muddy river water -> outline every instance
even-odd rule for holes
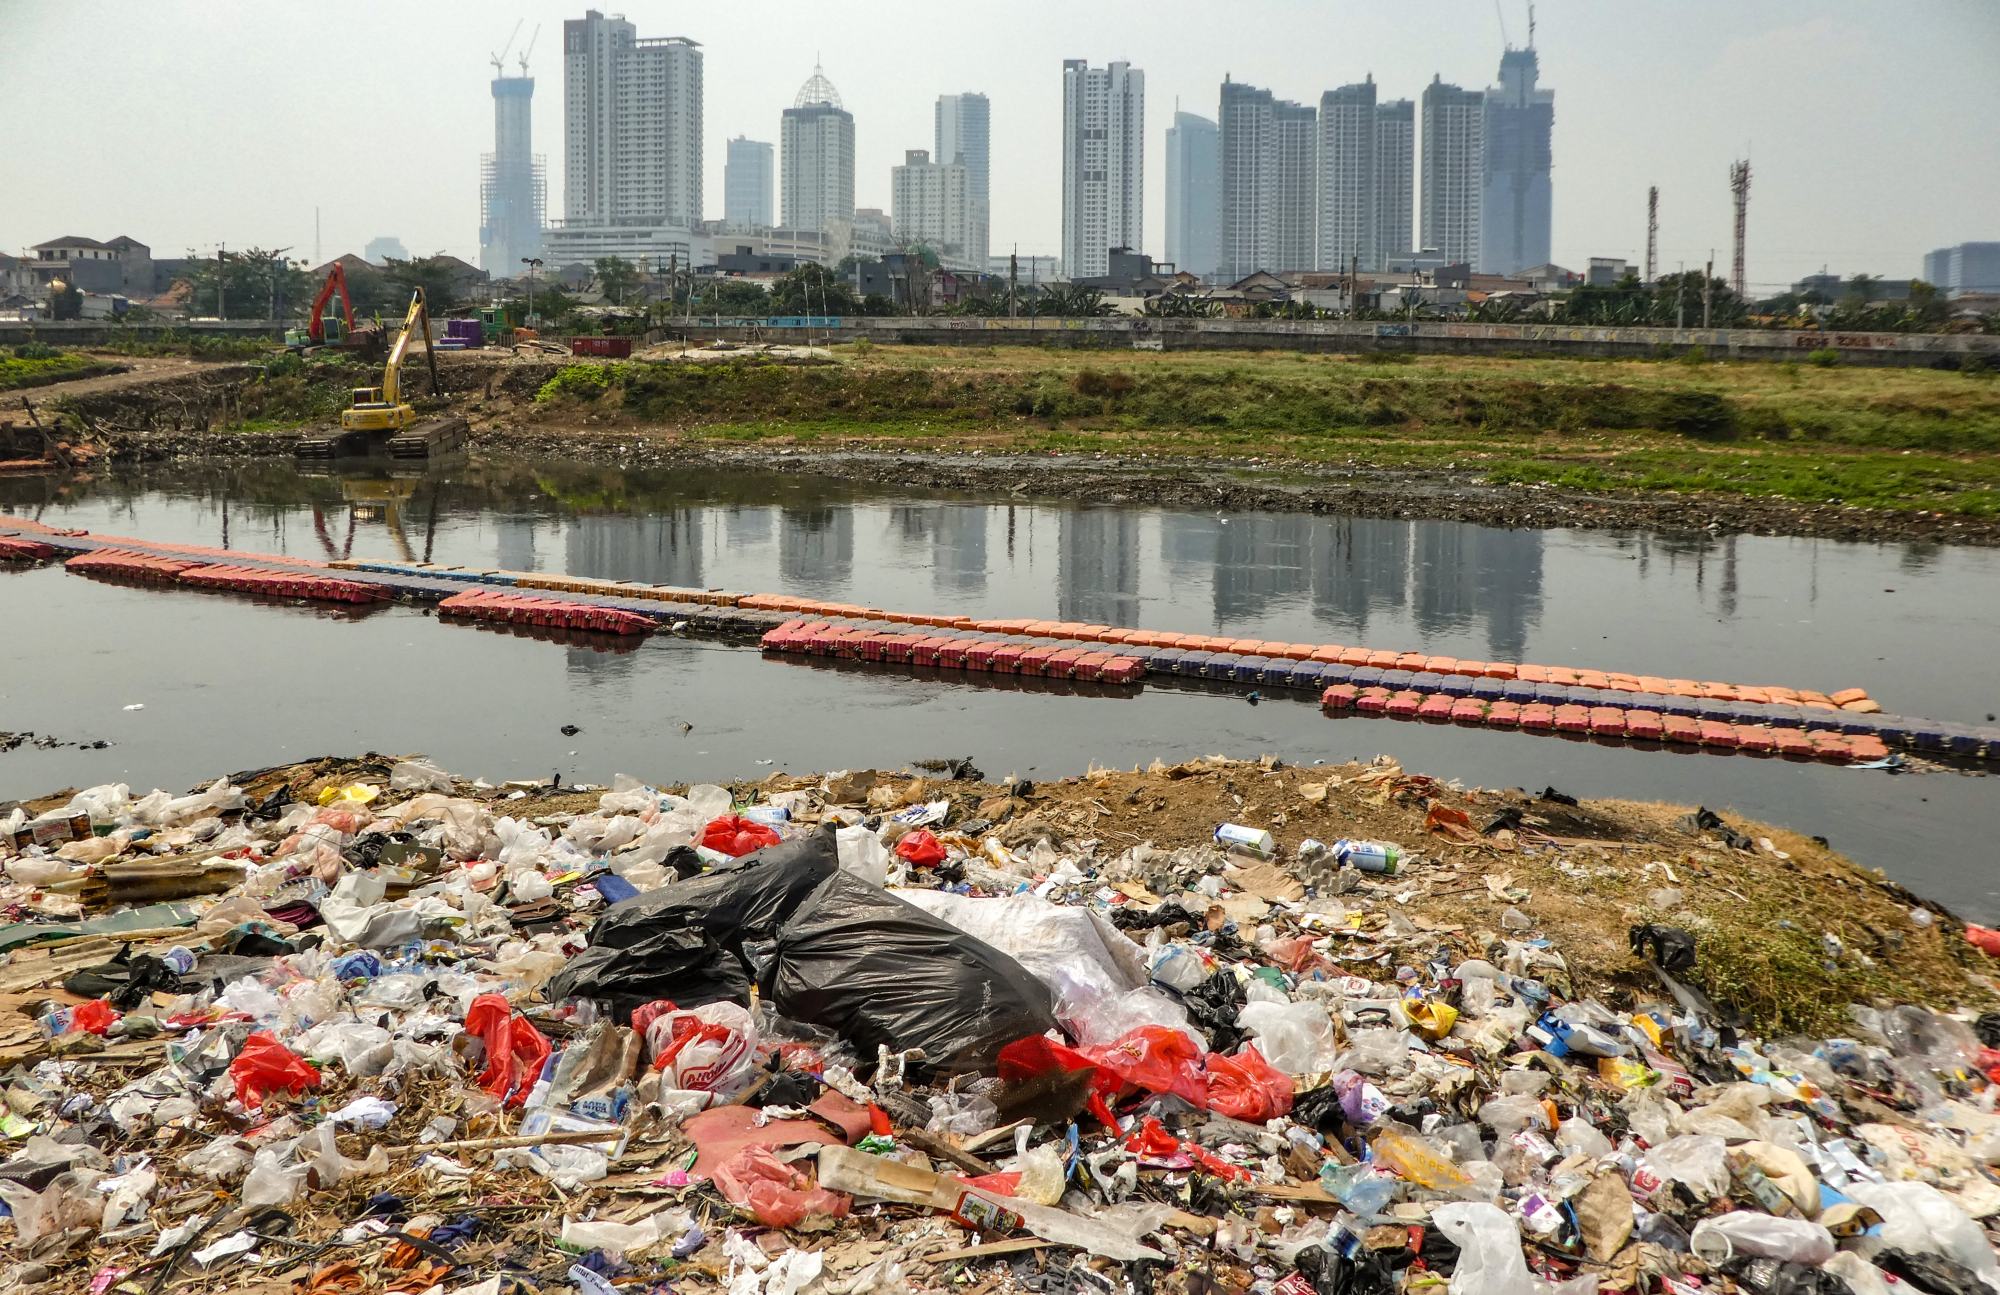
[[[1040,617],[1817,688],[1866,687],[1891,711],[1979,723],[2000,708],[2000,550],[1766,538],[1494,529],[1456,523],[1076,505],[938,494],[913,483],[853,484],[791,473],[619,468],[490,455],[425,472],[374,464],[310,473],[272,461],[216,461],[0,482],[0,510],[93,530],[307,556],[390,557],[821,597],[906,609]],[[753,649],[659,635],[618,653],[442,624],[424,611],[394,606],[357,615],[203,593],[116,587],[46,568],[0,576],[6,655],[0,674],[0,729],[111,743],[107,750],[23,747],[0,755],[0,798],[107,780],[180,788],[204,776],[336,751],[425,751],[461,774],[605,781],[621,770],[665,781],[902,764],[968,754],[988,775],[1050,776],[1221,752],[1308,762],[1392,753],[1410,767],[1475,784],[1705,804],[1823,835],[1852,857],[1979,918],[2000,917],[2000,781],[1954,772],[1898,775],[1774,761],[1624,749],[1456,727],[1325,717],[1310,703],[1149,687],[1133,697],[1058,696],[878,671],[833,670],[764,659]]]

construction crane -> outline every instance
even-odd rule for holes
[[[516,24],[507,41],[498,52],[489,55],[489,61],[495,69],[496,78],[504,75],[504,66],[506,57],[525,19],[517,19]]]
[[[414,290],[405,319],[386,360],[381,387],[375,388],[356,388],[352,390],[352,406],[340,415],[341,428],[348,431],[402,431],[416,421],[416,410],[400,399],[400,380],[403,363],[417,329],[421,326],[433,392],[438,390],[437,368],[425,295],[420,285]]]
[[[529,57],[539,35],[540,23],[531,35],[530,41],[518,57],[518,63],[521,74],[524,78],[528,73]]]

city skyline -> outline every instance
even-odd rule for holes
[[[105,33],[90,49],[105,104],[64,131],[19,140],[11,163],[30,176],[58,176],[89,155],[148,198],[142,210],[107,203],[103,189],[57,183],[23,184],[0,229],[0,246],[13,251],[61,233],[119,228],[167,251],[259,244],[310,254],[317,206],[326,258],[392,232],[413,250],[478,258],[478,166],[493,137],[488,51],[517,19],[545,28],[534,59],[536,139],[562,137],[554,32],[583,6],[527,3],[480,14],[396,10],[365,0],[338,12],[276,11],[238,3],[43,6],[0,0],[0,101],[20,109],[63,100],[65,61],[45,57],[84,25]],[[1565,0],[1538,5],[1541,72],[1569,105],[1556,127],[1557,164],[1591,181],[1557,187],[1552,258],[1575,269],[1593,255],[1641,258],[1645,187],[1660,185],[1662,271],[1728,246],[1727,162],[1748,152],[1759,165],[1749,271],[1753,287],[1782,285],[1819,268],[1909,277],[1932,248],[1991,237],[1981,220],[2000,207],[2000,144],[1977,127],[2000,103],[1989,69],[2000,60],[2000,16],[1982,4],[1935,3],[1893,20],[1866,4],[1622,6],[1614,13]],[[720,217],[724,141],[739,134],[760,140],[816,52],[842,78],[857,125],[857,206],[888,207],[891,169],[907,150],[930,142],[937,95],[975,91],[993,100],[991,251],[1054,252],[1060,236],[1060,202],[1048,158],[1059,142],[1061,60],[1128,61],[1147,72],[1143,249],[1164,251],[1164,136],[1176,105],[1208,116],[1224,71],[1303,103],[1372,73],[1383,98],[1415,97],[1434,75],[1472,90],[1490,85],[1506,42],[1490,10],[1426,29],[1420,41],[1381,4],[1124,5],[1025,12],[1033,36],[990,48],[991,13],[944,14],[890,0],[862,24],[837,3],[769,31],[723,15],[628,15],[649,36],[686,35],[709,60],[702,168],[709,218]],[[326,125],[301,149],[287,103],[301,92],[291,67],[233,56],[229,95],[204,93],[225,34],[252,20],[275,41],[308,44],[351,73],[343,89],[382,110]],[[379,173],[384,142],[376,118],[408,119],[431,165],[393,186],[395,200],[356,195],[343,176]],[[881,75],[895,60],[962,37],[982,40],[977,74]],[[1896,174],[1895,187],[1830,190],[1831,176]],[[400,38],[389,46],[367,38],[375,17],[394,19]],[[562,150],[550,147],[549,211],[564,211],[555,164]],[[228,140],[190,167],[189,140]],[[243,101],[279,103],[275,113],[242,115]],[[1677,59],[1639,58],[1636,51],[1672,47]],[[1526,38],[1522,15],[1509,13],[1515,45]]]

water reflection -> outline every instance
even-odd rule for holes
[[[1877,688],[1887,706],[1947,718],[1983,718],[2000,692],[2000,629],[1981,610],[2000,596],[2000,553],[1934,544],[1883,546],[1755,537],[1496,529],[1451,523],[1293,514],[1233,514],[970,498],[906,486],[739,470],[601,467],[556,460],[492,457],[424,471],[398,464],[340,465],[338,472],[309,476],[282,462],[200,461],[81,477],[0,480],[0,506],[51,522],[183,542],[325,557],[406,556],[454,564],[565,571],[604,578],[791,593],[893,607],[1002,617],[1037,616],[1296,641],[1333,641],[1491,659],[1529,659],[1682,676]],[[579,651],[576,671],[621,668]]]
[[[1058,569],[1056,597],[1058,619],[1089,624],[1139,625],[1139,514],[1126,510],[1103,508],[1062,509],[1058,517]]]
[[[853,567],[855,548],[855,530],[853,509],[829,507],[787,508],[782,511],[779,535],[779,573],[789,588],[830,596],[845,595]]]

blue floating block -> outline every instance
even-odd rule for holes
[[[1471,676],[1460,674],[1448,674],[1441,676],[1439,691],[1454,697],[1474,696],[1474,686],[1477,681]]]
[[[1212,652],[1185,652],[1174,665],[1174,674],[1191,677],[1202,677],[1214,655]]]
[[[1420,671],[1413,674],[1409,687],[1417,691],[1428,693],[1441,692],[1444,676],[1438,672],[1428,671]]]
[[[1471,679],[1468,695],[1485,702],[1501,700],[1505,695],[1503,681],[1483,677]]]
[[[1358,688],[1364,688],[1382,686],[1384,671],[1378,667],[1359,667],[1354,669],[1348,681]]]
[[[1202,674],[1203,678],[1224,679],[1233,678],[1236,665],[1242,660],[1240,654],[1230,653],[1214,653],[1204,664]]]
[[[1499,681],[1502,699],[1522,705],[1535,703],[1538,699],[1537,685],[1530,682],[1515,680]]]
[[[1356,667],[1336,663],[1302,662],[1301,666],[1311,665],[1319,668],[1321,679],[1326,686],[1353,682]]]

